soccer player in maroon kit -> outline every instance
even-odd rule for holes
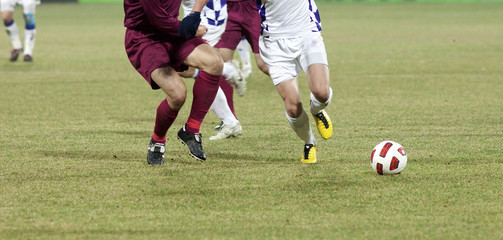
[[[154,90],[160,88],[168,95],[158,106],[153,134],[150,143],[147,155],[147,163],[154,165],[160,165],[164,163],[166,133],[176,118],[180,109],[185,102],[187,89],[178,73],[191,66],[201,70],[193,86],[193,100],[190,114],[186,123],[179,131],[177,136],[189,149],[191,155],[201,161],[207,160],[202,145],[202,140],[199,130],[201,124],[218,91],[219,81],[222,75],[223,61],[221,56],[201,38],[208,29],[200,24],[200,12],[208,0],[197,0],[190,14],[179,22],[178,18],[181,0],[124,0],[124,6],[125,16],[124,25],[127,29],[125,36],[125,46],[128,57],[134,68],[141,74]]]
[[[269,76],[269,72],[266,65],[261,58],[259,54],[259,48],[258,44],[261,28],[261,20],[255,0],[227,0],[227,11],[228,15],[225,32],[222,35],[219,42],[214,46],[222,55],[224,62],[232,61],[235,50],[244,36],[249,43],[254,54],[257,65],[260,70]],[[226,82],[221,81],[220,86],[226,96],[227,104],[234,115],[236,115],[233,103],[233,94],[234,90],[232,86]]]

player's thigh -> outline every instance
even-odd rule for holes
[[[189,67],[188,69],[182,72],[179,72],[179,75],[184,78],[190,78],[194,76],[196,72],[196,69],[193,67]]]
[[[306,74],[308,85],[312,93],[319,98],[328,98],[330,90],[329,91],[330,86],[329,69],[328,65],[320,63],[310,64],[307,69]]]
[[[169,105],[174,109],[180,109],[184,102],[186,98],[187,90],[185,85],[183,81],[177,72],[170,66],[158,68],[151,72],[151,77],[154,82],[166,93]]]
[[[226,48],[217,48],[217,50],[221,55],[223,57],[223,61],[226,62],[231,61],[233,58],[234,50],[233,50]]]
[[[328,97],[329,93],[329,87],[330,83],[329,76],[329,70],[327,56],[322,36],[318,31],[313,33],[305,34],[302,41],[303,44],[299,61],[302,68],[306,73],[307,78],[310,89],[313,94],[319,98],[323,98]]]
[[[207,44],[201,44],[194,49],[188,56],[183,63],[186,65],[198,68],[201,70],[213,75],[221,75],[223,67],[223,60],[221,56],[216,49],[212,47]]]
[[[15,0],[0,0],[0,10],[2,13],[2,18],[4,21],[11,21],[13,18],[13,13],[16,2]]]

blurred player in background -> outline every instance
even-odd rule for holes
[[[210,108],[221,120],[224,128],[215,136],[210,137],[210,140],[219,140],[231,137],[236,137],[242,133],[242,127],[234,112],[232,112],[228,104],[227,99],[222,89],[232,89],[231,83],[235,88],[246,87],[240,83],[244,82],[242,78],[240,69],[234,64],[230,62],[224,62],[223,71],[223,79],[220,80],[219,88],[215,99]],[[225,0],[209,0],[201,12],[201,25],[208,27],[208,30],[203,37],[211,47],[213,46],[219,41],[222,34],[225,30],[227,18],[227,5]],[[194,5],[195,0],[183,0],[182,5],[185,15],[189,14]],[[190,69],[180,74],[184,77],[195,77],[199,74],[199,69],[189,68]]]
[[[10,37],[13,48],[11,52],[10,61],[17,61],[19,55],[23,52],[24,56],[24,61],[29,62],[33,61],[32,55],[35,42],[36,31],[35,24],[35,13],[36,5],[40,3],[38,0],[0,0],[0,9],[2,13],[2,17],[7,33]],[[23,9],[23,14],[25,22],[24,38],[25,40],[24,49],[24,53],[23,50],[23,46],[20,40],[19,33],[17,25],[14,21],[13,14],[16,3],[22,5]]]
[[[124,25],[127,29],[125,36],[125,46],[128,57],[132,65],[145,79],[150,85],[152,89],[161,89],[168,95],[160,104],[157,109],[154,131],[151,138],[147,155],[147,162],[156,166],[164,163],[165,144],[167,131],[175,120],[186,99],[187,90],[185,85],[178,73],[184,71],[189,65],[201,70],[196,79],[193,88],[193,100],[191,110],[187,122],[178,132],[177,136],[189,149],[191,155],[201,161],[206,160],[206,155],[202,147],[202,138],[199,132],[200,126],[218,90],[219,82],[222,74],[223,62],[221,57],[216,50],[204,42],[201,37],[206,33],[207,28],[200,24],[200,12],[209,0],[196,0],[191,12],[182,21],[178,20],[179,11],[182,0],[161,1],[155,0],[124,0],[124,6],[125,16]]]
[[[251,46],[257,65],[264,73],[268,74],[268,68],[259,56],[258,39],[260,35],[260,17],[258,13],[257,5],[254,0],[227,0],[227,7],[228,17],[225,31],[222,35],[219,42],[215,46],[222,55],[224,62],[232,62],[235,49],[241,41],[244,36]],[[210,138],[210,140],[214,140],[223,139],[229,136],[229,126],[223,121],[222,125],[216,128],[220,130],[216,135]],[[233,88],[222,88],[227,100],[227,104],[235,116],[235,111],[233,103]],[[242,82],[235,85],[236,92],[240,96],[244,96],[246,89],[245,77]],[[220,108],[219,105],[224,103],[215,103],[216,108]]]
[[[240,57],[241,69],[242,77],[246,79],[248,79],[252,73],[252,69],[250,53],[250,46],[245,37],[243,37],[237,47],[238,54]]]
[[[321,32],[321,21],[317,7],[314,0],[257,0],[262,21],[262,35],[260,39],[260,51],[262,58],[269,68],[271,78],[279,94],[283,100],[286,110],[286,117],[296,134],[305,142],[304,149],[304,154],[301,161],[305,163],[313,163],[317,161],[316,155],[317,151],[316,147],[317,143],[312,133],[309,123],[309,119],[302,105],[297,82],[298,74],[301,70],[305,71],[310,91],[310,111],[313,116],[320,134],[324,139],[328,139],[332,136],[333,128],[331,121],[325,110],[332,98],[332,90],[330,86],[329,71],[327,56]]]

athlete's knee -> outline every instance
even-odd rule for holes
[[[176,92],[169,95],[171,96],[168,96],[168,102],[171,108],[176,111],[182,109],[180,108],[184,105],[186,98],[186,91],[178,91]]]
[[[259,54],[255,54],[255,58],[257,66],[261,71],[267,75],[271,75],[269,73],[269,70],[267,66],[260,56]]]
[[[4,23],[5,26],[10,25],[9,23],[13,22],[13,13],[11,12],[6,11],[2,12],[2,19]]]
[[[201,70],[206,72],[212,75],[218,76],[222,75],[223,68],[224,64],[223,59],[219,54],[214,54],[214,56],[208,61],[204,63],[204,66],[202,66]]]
[[[330,98],[330,88],[328,87],[326,88],[321,88],[317,89],[312,92],[315,98],[319,101],[323,103],[323,102],[327,102]]]
[[[285,101],[285,105],[286,111],[288,115],[289,116],[293,118],[297,118],[302,114],[302,110],[303,110],[301,102],[291,101]]]
[[[187,90],[184,84],[180,85],[175,84],[175,85],[170,87],[170,89],[162,89],[166,92],[169,105],[174,110],[180,110],[183,105],[184,105],[187,95]]]
[[[269,75],[270,75],[269,72],[269,70],[266,64],[262,62],[263,63],[260,63],[257,65],[258,67],[264,74]]]

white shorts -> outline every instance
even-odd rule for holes
[[[282,82],[292,79],[297,78],[298,74],[302,69],[305,72],[310,65],[319,63],[328,65],[327,56],[322,36],[320,32],[310,32],[302,36],[287,38],[269,37],[261,36],[259,42],[260,54],[263,60],[268,67],[270,75],[275,86]]]
[[[23,6],[23,13],[26,14],[35,14],[35,6],[41,3],[40,2],[39,0],[0,0],[0,9],[2,12],[6,11],[13,12],[16,4]]]
[[[202,38],[206,40],[209,45],[213,47],[220,40],[221,36],[225,30],[226,26],[226,24],[225,23],[221,25],[217,26],[207,25],[203,23],[200,24],[204,25],[208,27],[208,30]]]

